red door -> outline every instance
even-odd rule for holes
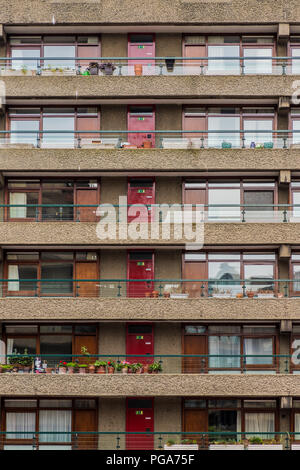
[[[126,450],[154,450],[154,438],[153,434],[148,434],[154,432],[154,421],[153,398],[127,398],[126,423],[126,433],[146,433],[144,434],[126,434]]]
[[[127,327],[126,348],[126,352],[129,356],[127,359],[128,362],[133,363],[137,363],[148,364],[153,362],[154,347],[153,330],[153,326],[150,324],[128,324]],[[143,356],[145,355],[149,355],[149,358]]]
[[[131,132],[128,136],[128,140],[131,145],[135,145],[138,147],[155,147],[155,135],[151,131],[155,131],[155,109],[151,106],[130,106],[128,112],[128,131],[140,131],[137,133]]]
[[[155,45],[154,36],[151,34],[130,34],[128,42],[128,57],[136,58],[133,60],[128,60],[128,75],[135,75],[135,70],[134,65],[138,64],[142,64],[142,75],[151,75],[155,74],[155,60],[151,59],[155,57]],[[146,58],[141,60],[140,58]]]
[[[138,207],[128,208],[128,223],[138,217],[137,222],[146,222],[154,220],[154,209],[151,205],[155,204],[155,183],[153,179],[149,178],[131,178],[128,183],[128,206],[135,204],[139,204],[144,205],[140,207],[140,211]]]
[[[142,280],[138,282],[128,282],[127,289],[127,297],[145,297],[151,294],[154,288],[154,284],[152,280],[154,279],[154,256],[153,252],[135,252],[129,252],[128,257],[127,279],[132,280]]]

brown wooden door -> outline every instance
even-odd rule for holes
[[[78,117],[77,120],[77,127],[78,135],[81,139],[83,144],[87,138],[88,140],[89,138],[89,144],[91,140],[99,141],[100,137],[100,132],[93,132],[89,133],[89,132],[80,133],[80,131],[100,131],[100,124],[98,118],[99,117]]]
[[[184,338],[184,354],[187,355],[207,354],[207,350],[206,337],[205,335],[193,335],[187,336],[187,334]],[[185,373],[202,373],[206,372],[207,368],[207,358],[201,358],[191,357],[189,358],[184,358],[183,369]]]
[[[201,432],[207,432],[208,428],[208,419],[207,410],[193,409],[184,409],[184,431],[191,433],[196,432],[194,433]],[[203,435],[191,434],[192,435],[187,435],[182,437],[188,439],[196,440],[199,445],[203,446],[207,444],[207,436]]]
[[[201,74],[202,70],[201,66],[203,66],[208,62],[204,60],[193,60],[192,58],[198,57],[196,58],[205,57],[206,55],[206,46],[204,45],[185,45],[184,49],[184,53],[185,57],[190,58],[192,59],[190,60],[186,60],[185,59],[184,64],[189,67],[189,69],[190,73]]]
[[[97,435],[92,433],[97,431],[97,414],[96,410],[74,410],[74,431],[79,433],[76,437],[75,433],[73,440],[73,448],[80,450],[90,450],[97,449]],[[86,434],[79,434],[81,433],[88,433]]]
[[[99,280],[99,271],[97,263],[91,262],[82,262],[76,264],[76,279],[81,280]],[[90,282],[80,281],[76,283],[76,296],[83,297],[97,297],[99,294],[99,281]]]
[[[96,216],[96,212],[97,208],[96,206],[99,203],[98,198],[98,190],[81,189],[77,189],[76,194],[76,204],[81,205],[96,205],[94,207],[75,207],[76,212],[75,216],[75,220],[82,222],[94,222],[100,219]]]
[[[88,66],[90,62],[97,62],[99,63],[101,61],[93,59],[99,57],[100,54],[98,45],[91,46],[81,45],[82,46],[78,46],[78,57],[83,58],[91,58],[85,60],[83,59],[78,61],[78,63],[81,67],[81,71],[84,71]]]
[[[82,354],[81,348],[84,346],[86,347],[88,351],[91,355],[96,355],[91,359],[95,360],[98,352],[97,337],[92,335],[76,335],[74,338],[74,343],[73,354],[75,355]],[[83,357],[84,358],[77,358],[81,363],[87,363],[87,359]],[[74,355],[74,359],[76,359],[76,355],[75,357]]]
[[[184,137],[186,138],[201,139],[201,137],[205,137],[205,133],[190,133],[187,131],[205,131],[206,129],[206,120],[205,116],[189,115],[184,115],[184,119],[183,126],[185,132],[184,133]]]
[[[184,267],[184,279],[188,280],[199,279],[203,279],[203,280],[207,279],[207,267],[205,262],[185,262]],[[184,282],[184,292],[188,293],[190,298],[198,298],[207,295],[207,282]]]

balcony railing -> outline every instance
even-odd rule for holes
[[[97,222],[103,220],[107,223],[146,223],[157,222],[163,224],[177,224],[203,222],[208,223],[300,223],[300,204],[198,204],[138,204],[102,204],[0,204],[0,222]]]
[[[300,130],[233,130],[136,130],[132,131],[124,130],[90,130],[80,131],[60,130],[42,131],[20,130],[16,131],[6,130],[0,130],[0,148],[38,148],[49,149],[53,148],[94,149],[149,149],[153,148],[168,149],[188,149],[192,150],[213,149],[277,149],[300,148]]]
[[[300,365],[295,364],[299,357],[291,354],[264,354],[260,353],[242,354],[189,354],[171,355],[157,354],[123,355],[91,354],[87,352],[86,354],[25,354],[13,353],[0,356],[0,373],[68,374],[122,374],[134,374],[138,375],[145,374],[218,374],[287,374],[300,373]]]
[[[290,279],[254,278],[248,279],[141,279],[36,279],[14,278],[0,280],[0,291],[3,297],[79,297],[106,298],[146,298],[150,301],[157,300],[209,298],[235,299],[239,300],[248,299],[254,300],[267,299],[298,298],[300,294],[300,283],[298,278]]]
[[[273,57],[269,56],[255,56],[243,57],[234,56],[221,57],[95,57],[0,57],[0,75],[8,75],[41,76],[54,75],[58,76],[71,75],[91,75],[126,76],[140,75],[157,76],[226,75],[300,75],[300,57]]]
[[[230,447],[226,450],[299,450],[300,432],[251,431],[251,429],[242,432],[233,430],[229,431],[219,430],[207,432],[173,432],[152,432],[148,431],[142,432],[120,432],[116,431],[106,432],[88,432],[76,431],[70,432],[58,431],[12,431],[0,431],[0,449],[9,450],[120,450],[155,450],[167,452],[177,450],[194,451],[207,449],[212,450],[217,450],[217,446],[234,445],[239,447]]]
[[[297,147],[300,140],[299,131],[291,130],[280,130],[274,131],[262,130],[258,130],[254,132],[250,130],[218,130],[194,131],[186,130],[176,131],[144,131],[144,134],[149,135],[150,140],[152,132],[153,136],[150,141],[152,146],[157,148],[170,149],[194,149],[194,150],[214,148],[215,149],[243,149],[247,148],[258,149],[271,149],[276,148],[281,149]],[[129,146],[125,143],[121,141],[121,148],[133,148],[129,141]],[[128,136],[128,141],[132,140],[132,134],[140,135],[133,130]],[[146,147],[145,141],[143,144]]]

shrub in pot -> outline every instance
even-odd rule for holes
[[[76,370],[78,366],[79,365],[75,362],[70,362],[68,363],[67,364],[67,370],[69,374],[73,374]]]
[[[97,373],[100,374],[105,374],[106,372],[107,363],[106,361],[102,361],[96,360],[94,364],[96,368]]]
[[[80,374],[85,374],[87,370],[88,365],[86,364],[80,364],[79,363],[78,368]]]
[[[107,370],[108,374],[113,374],[115,371],[116,367],[116,363],[113,361],[108,361],[107,364]]]
[[[153,363],[149,365],[149,373],[157,373],[162,371],[162,367],[160,362],[153,362]]]
[[[109,63],[104,63],[100,64],[99,69],[106,75],[113,75],[113,73],[116,68],[113,63],[107,62]]]
[[[58,365],[59,370],[59,374],[66,374],[67,372],[67,362],[63,361],[60,361]]]

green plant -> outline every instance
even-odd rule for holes
[[[99,360],[95,361],[94,365],[96,366],[94,367],[105,367],[107,366],[107,362],[106,361],[102,361]]]
[[[86,368],[89,366],[86,364],[78,364],[78,368]]]
[[[23,75],[26,75],[27,73],[27,67],[25,66],[23,66],[21,70]]]
[[[0,364],[0,368],[2,368],[4,370],[9,370],[13,368],[13,366],[9,364]]]
[[[197,444],[197,441],[195,440],[189,439],[185,438],[187,439],[182,439],[181,443],[184,444]]]
[[[58,367],[62,367],[66,368],[67,366],[67,362],[63,361],[61,361],[58,363]]]
[[[116,367],[116,363],[115,362],[110,360],[110,361],[107,362],[107,366],[115,369]]]
[[[66,364],[66,366],[72,368],[70,367],[77,368],[78,367],[78,363],[74,362],[70,362]]]
[[[149,370],[154,371],[161,372],[162,370],[162,366],[160,362],[153,362],[153,363],[149,365]]]
[[[261,438],[257,436],[254,436],[250,438],[249,441],[250,444],[263,444],[263,440]]]
[[[16,355],[9,357],[9,363],[12,364],[17,365],[17,364],[24,367],[31,367],[33,363],[34,359],[33,357],[28,355],[28,351],[25,347],[23,354],[17,353]]]
[[[166,444],[168,446],[170,446],[175,445],[175,441],[171,439],[167,441]]]

